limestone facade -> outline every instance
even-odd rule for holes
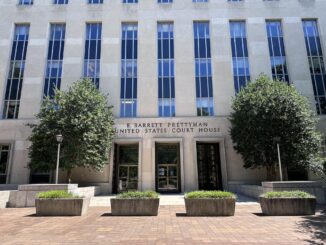
[[[302,25],[302,19],[317,19],[322,48],[326,54],[326,0],[281,0],[277,1],[247,0],[232,3],[225,0],[210,0],[206,3],[194,3],[190,0],[173,0],[173,4],[158,4],[156,0],[139,0],[139,4],[123,4],[121,0],[104,0],[104,4],[87,4],[86,0],[70,0],[68,5],[54,5],[52,0],[35,0],[32,6],[18,6],[18,0],[1,0],[0,5],[0,105],[2,113],[12,44],[15,24],[26,23],[30,24],[29,39],[18,119],[0,119],[0,144],[10,144],[10,157],[7,169],[7,184],[22,184],[29,183],[30,175],[28,168],[28,138],[30,131],[26,124],[35,120],[34,115],[39,111],[43,93],[50,23],[66,23],[66,32],[61,89],[65,89],[73,82],[83,76],[83,66],[85,35],[85,23],[94,22],[102,22],[100,90],[109,94],[109,104],[114,106],[114,114],[116,118],[117,133],[114,146],[134,143],[139,145],[138,164],[138,190],[156,189],[156,143],[179,143],[179,180],[181,192],[198,189],[197,142],[207,142],[218,143],[223,188],[227,189],[229,184],[242,183],[255,183],[265,179],[264,170],[245,170],[242,166],[242,159],[233,149],[229,133],[228,115],[230,114],[232,98],[235,94],[233,75],[229,21],[244,20],[246,24],[250,70],[251,79],[255,79],[261,73],[272,76],[266,29],[266,20],[281,20],[282,24],[287,63],[290,80],[302,94],[308,97],[314,109],[314,96]],[[121,23],[138,23],[138,75],[137,118],[120,118]],[[174,22],[175,104],[176,116],[172,118],[158,117],[157,22]],[[214,117],[198,117],[196,109],[196,95],[193,21],[209,21],[210,35],[214,108]],[[113,189],[114,173],[114,149],[112,149],[110,161],[101,174],[79,169],[73,173],[73,182],[102,184],[110,193]],[[326,133],[326,116],[320,116],[319,129]]]

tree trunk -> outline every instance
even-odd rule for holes
[[[67,176],[68,182],[70,185],[71,182],[72,170],[70,169],[68,170],[67,171]]]
[[[270,181],[275,181],[276,179],[276,170],[274,165],[268,165],[266,166],[267,174],[267,180]]]

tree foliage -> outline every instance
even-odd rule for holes
[[[60,169],[68,171],[68,177],[74,167],[84,167],[100,171],[108,161],[109,153],[114,132],[114,121],[112,113],[112,108],[107,106],[107,96],[102,94],[93,84],[89,79],[83,79],[72,84],[68,91],[62,91],[56,90],[53,98],[46,97],[43,102],[40,111],[36,116],[39,121],[35,124],[29,125],[32,129],[32,133],[29,139],[32,143],[29,149],[29,153],[30,161],[29,165],[30,169],[37,171],[49,171],[55,169],[56,165],[57,149],[56,134],[63,134],[63,139],[60,157]]]
[[[273,81],[266,76],[262,75],[256,81],[251,83],[245,88],[241,90],[233,100],[232,111],[230,118],[231,126],[231,136],[234,143],[235,150],[242,155],[245,168],[254,168],[265,167],[267,170],[267,179],[271,180],[275,180],[276,175],[275,168],[278,162],[277,147],[274,137],[280,137],[281,160],[284,167],[294,166],[302,166],[306,168],[310,168],[317,171],[321,166],[320,152],[321,136],[316,129],[317,118],[314,112],[310,109],[310,105],[305,97],[299,94],[297,90],[292,86],[279,81]]]

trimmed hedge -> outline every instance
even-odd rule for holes
[[[231,198],[235,198],[235,196],[233,193],[224,191],[194,191],[185,194],[185,198],[194,199],[200,199],[211,198],[222,199]]]
[[[314,196],[306,192],[302,191],[271,191],[273,192],[268,192],[263,194],[262,197],[267,198],[314,198]]]
[[[117,194],[117,198],[124,199],[152,199],[159,198],[159,194],[154,191],[143,191],[145,192],[137,191],[129,191],[127,192],[122,193],[118,195]]]
[[[39,198],[44,199],[65,198],[79,198],[79,196],[77,196],[65,190],[50,190],[52,191],[41,192],[36,196]]]

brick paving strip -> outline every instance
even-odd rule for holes
[[[186,217],[184,206],[161,206],[157,217],[116,217],[110,216],[110,207],[91,207],[87,215],[82,217],[35,217],[35,208],[13,209],[0,209],[0,244],[118,244],[194,244],[292,244],[326,244],[326,206],[318,211],[317,215],[302,217],[298,216],[284,217],[274,217],[262,216],[258,203],[248,205],[237,205],[235,217]]]

